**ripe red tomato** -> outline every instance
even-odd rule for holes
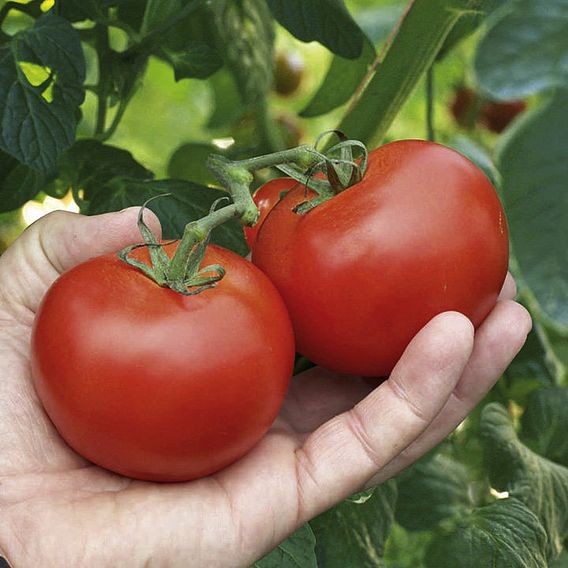
[[[314,362],[339,372],[367,376],[384,376],[389,373],[414,335],[435,315],[450,309],[466,314],[477,327],[493,308],[506,275],[508,260],[508,236],[504,212],[494,189],[484,174],[471,162],[455,151],[437,144],[418,140],[402,140],[384,146],[370,153],[368,170],[362,181],[302,216],[293,212],[294,206],[304,200],[303,188],[291,191],[271,212],[264,223],[253,249],[252,259],[274,282],[285,300],[295,329],[297,350]]]
[[[299,185],[298,182],[290,178],[277,178],[268,181],[257,190],[253,195],[253,199],[258,208],[260,213],[260,217],[257,223],[252,227],[244,227],[245,237],[250,248],[252,248],[256,239],[259,230],[271,209],[276,205],[280,199],[283,192],[286,192]]]
[[[481,113],[480,122],[493,132],[500,133],[520,114],[526,110],[526,105],[525,101],[519,100],[503,101],[505,102],[493,101],[488,101],[484,106]]]
[[[275,419],[286,392],[294,363],[294,341],[289,317],[277,290],[255,266],[231,252],[211,245],[206,252],[204,264],[223,264],[227,273],[217,286],[193,296],[184,296],[158,285],[113,255],[101,256],[80,265],[61,276],[48,291],[37,314],[32,339],[32,368],[36,390],[56,428],[71,447],[89,460],[108,469],[135,478],[157,481],[184,481],[211,474],[239,459],[259,441]],[[147,257],[147,251],[141,250],[140,258]]]

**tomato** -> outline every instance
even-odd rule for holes
[[[220,264],[226,268],[226,276],[213,288],[192,296],[184,296],[157,284],[113,255],[97,257],[63,274],[49,289],[37,313],[32,338],[32,368],[36,390],[56,428],[71,447],[92,462],[123,475],[153,481],[182,481],[208,475],[238,460],[256,444],[274,421],[285,395],[294,363],[294,341],[290,320],[280,296],[268,279],[253,265],[232,252],[209,245],[203,265]],[[147,259],[146,250],[138,253]]]
[[[481,101],[478,100],[475,92],[471,89],[463,87],[456,91],[453,99],[450,104],[450,109],[454,118],[459,125],[465,127],[472,127],[476,121],[480,108],[479,108]]]
[[[293,207],[305,200],[302,188],[292,190],[274,208],[265,221],[253,249],[252,259],[274,282],[286,302],[296,334],[297,350],[314,362],[337,372],[375,377],[388,375],[412,338],[433,316],[448,310],[458,310],[478,326],[493,308],[505,278],[508,264],[508,233],[503,210],[492,184],[475,165],[456,151],[437,144],[418,140],[403,140],[388,144],[370,153],[368,169],[362,181],[303,215],[294,214]]]
[[[280,200],[282,193],[286,192],[299,185],[298,182],[290,178],[276,178],[269,181],[260,187],[253,195],[253,199],[259,210],[260,214],[260,218],[254,227],[245,227],[244,230],[247,242],[250,248],[252,248],[257,237],[258,232],[266,217],[270,211],[276,204]]]
[[[473,127],[476,123],[481,124],[493,132],[497,133],[501,133],[513,120],[518,115],[526,110],[526,102],[522,100],[498,101],[492,101],[483,99],[471,89],[462,87],[455,92],[454,98],[450,104],[450,109],[457,123],[461,126],[468,128]]]
[[[526,104],[523,100],[501,101],[490,101],[485,104],[482,110],[480,120],[488,129],[496,133],[500,133],[520,114],[526,110]]]
[[[274,89],[279,95],[288,96],[296,92],[300,86],[303,79],[305,66],[303,58],[296,52],[282,52],[278,53],[275,60],[274,83]]]

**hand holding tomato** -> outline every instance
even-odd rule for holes
[[[295,377],[279,418],[258,445],[241,460],[213,476],[182,484],[160,484],[133,481],[90,464],[69,448],[59,436],[38,401],[30,377],[30,336],[34,315],[45,292],[59,274],[95,256],[110,253],[140,240],[135,224],[137,209],[88,218],[68,213],[52,214],[31,226],[0,259],[0,492],[0,553],[15,566],[144,566],[154,562],[173,567],[186,565],[228,567],[251,565],[303,523],[366,485],[377,484],[398,473],[444,438],[487,392],[521,346],[530,326],[529,314],[512,300],[515,286],[509,278],[495,308],[473,336],[471,324],[462,316],[450,312],[434,318],[412,341],[387,381],[374,390],[359,379],[347,378],[316,368]]]

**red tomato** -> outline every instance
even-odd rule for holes
[[[485,104],[482,110],[480,120],[489,130],[500,134],[518,115],[526,110],[526,104],[523,100],[501,101],[490,101]]]
[[[282,193],[286,192],[299,185],[298,182],[290,178],[277,178],[268,181],[257,190],[253,196],[254,201],[258,208],[260,213],[260,217],[257,223],[254,227],[245,227],[244,229],[247,242],[250,248],[252,248],[257,237],[258,232],[266,217],[270,211],[280,199]]]
[[[205,265],[217,263],[226,267],[226,275],[216,287],[192,296],[183,296],[167,288],[161,288],[135,268],[126,265],[114,255],[101,256],[80,265],[61,276],[48,291],[37,314],[32,339],[32,367],[36,390],[47,412],[63,438],[77,452],[98,465],[130,477],[156,481],[184,481],[211,474],[239,459],[257,443],[274,421],[285,395],[294,362],[294,341],[289,317],[277,290],[256,267],[230,251],[210,245],[204,259]],[[139,258],[148,256],[144,249]]]
[[[438,144],[415,140],[404,140],[389,144],[370,153],[368,170],[362,181],[302,216],[292,212],[295,205],[304,200],[303,189],[293,190],[274,208],[264,223],[253,250],[253,260],[274,282],[285,300],[295,329],[298,351],[316,363],[338,372],[367,376],[384,376],[389,373],[414,335],[435,315],[450,309],[466,314],[477,327],[493,308],[506,275],[508,260],[508,237],[505,216],[493,186],[481,171],[461,154]]]

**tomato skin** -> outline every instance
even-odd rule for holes
[[[363,181],[302,216],[292,213],[293,206],[304,200],[303,191],[292,190],[272,211],[265,222],[253,250],[252,260],[272,279],[286,302],[295,329],[297,350],[314,362],[337,372],[374,377],[388,375],[412,338],[432,317],[444,311],[455,310],[467,315],[477,327],[494,307],[506,275],[509,249],[505,216],[493,186],[476,166],[457,152],[438,144],[417,140],[401,140],[384,146],[370,153],[368,169]]]
[[[275,178],[262,185],[253,195],[253,199],[259,210],[260,216],[258,222],[252,227],[244,227],[245,237],[251,250],[257,237],[258,232],[267,216],[273,207],[280,201],[282,192],[286,192],[299,185],[298,182],[290,178]]]
[[[216,288],[188,297],[159,286],[112,254],[85,262],[61,276],[50,288],[37,313],[32,336],[32,370],[37,393],[53,423],[70,446],[92,462],[129,477],[155,481],[184,481],[208,475],[234,462],[250,450],[267,431],[279,411],[287,389],[294,361],[294,341],[289,317],[276,289],[256,267],[230,251],[209,245],[204,264],[223,264],[227,272]]]

